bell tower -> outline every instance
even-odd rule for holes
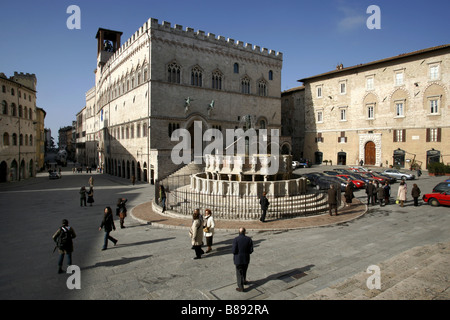
[[[96,37],[98,44],[97,68],[102,68],[113,54],[119,49],[121,44],[120,41],[122,32],[99,28]]]

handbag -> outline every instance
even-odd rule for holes
[[[204,227],[203,230],[205,233],[209,233],[209,227]]]

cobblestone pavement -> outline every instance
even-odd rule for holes
[[[86,184],[90,174],[81,175],[64,172],[61,180],[49,180],[45,176],[18,183],[0,185],[0,197],[3,201],[5,213],[0,226],[0,241],[3,245],[0,255],[0,295],[1,299],[159,300],[204,301],[325,300],[376,299],[449,299],[450,208],[446,207],[432,207],[421,202],[419,207],[413,207],[411,199],[403,209],[394,203],[386,206],[366,206],[364,190],[357,191],[355,203],[348,208],[340,208],[340,216],[321,215],[293,219],[245,222],[216,221],[218,228],[214,236],[213,251],[194,261],[188,233],[191,217],[183,218],[152,212],[154,186],[142,182],[132,186],[127,180],[95,173],[95,202],[93,207],[80,207],[78,192],[81,185]],[[81,268],[81,290],[67,289],[68,274],[57,275],[56,270],[57,255],[51,253],[53,246],[51,237],[63,217],[68,219],[79,235],[75,240],[74,263]],[[255,247],[248,271],[249,284],[244,293],[236,292],[236,278],[231,251],[231,244],[240,226],[246,227]],[[120,241],[102,252],[103,234],[98,229],[104,206],[114,206],[118,196],[127,197],[130,216],[126,218],[125,229],[118,228],[112,235]],[[424,194],[443,179],[424,175],[416,181]],[[331,169],[331,167],[315,167],[307,170],[317,171]],[[392,193],[396,194],[398,183],[392,186]]]

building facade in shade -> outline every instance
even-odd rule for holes
[[[194,136],[194,123],[201,124],[202,132],[212,127],[221,130],[225,136],[225,130],[242,126],[242,120],[250,115],[255,129],[281,129],[281,106],[280,102],[282,57],[281,53],[220,36],[164,22],[160,23],[155,19],[150,19],[121,46],[121,32],[103,29],[99,29],[97,35],[98,45],[97,68],[95,72],[95,86],[86,93],[85,120],[85,149],[88,154],[88,141],[92,141],[95,147],[96,164],[102,166],[107,173],[125,178],[136,177],[137,181],[148,181],[161,178],[179,168],[171,159],[172,148],[181,142],[170,139],[176,129],[186,128]],[[77,145],[82,143],[78,133]]]
[[[37,169],[40,171],[44,169],[45,161],[45,155],[46,151],[45,144],[46,140],[45,135],[45,122],[44,124],[46,114],[45,110],[36,106],[36,155]]]
[[[1,136],[0,161],[0,182],[15,181],[24,179],[35,176],[38,165],[36,155],[36,136],[37,132],[36,123],[36,86],[37,80],[35,74],[28,74],[14,72],[14,76],[8,77],[4,74],[0,72],[0,95],[1,111],[0,132]]]
[[[291,137],[291,149],[290,154],[292,154],[294,160],[299,160],[303,158],[303,154],[305,135],[305,110],[304,99],[305,87],[301,86],[287,90],[286,90],[281,93],[282,124],[281,135]]]
[[[449,99],[450,81],[450,45],[443,45],[404,54],[381,60],[345,68],[341,65],[333,71],[299,80],[305,84],[305,137],[304,156],[310,159],[317,164],[325,161],[337,164],[356,165],[362,160],[364,164],[387,167],[391,165],[409,169],[414,162],[424,169],[429,163],[438,161],[446,163],[450,163],[450,103]]]

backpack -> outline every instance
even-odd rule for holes
[[[72,243],[72,238],[70,233],[70,229],[67,227],[61,227],[61,231],[59,236],[57,240],[57,247],[62,250],[67,249]]]

